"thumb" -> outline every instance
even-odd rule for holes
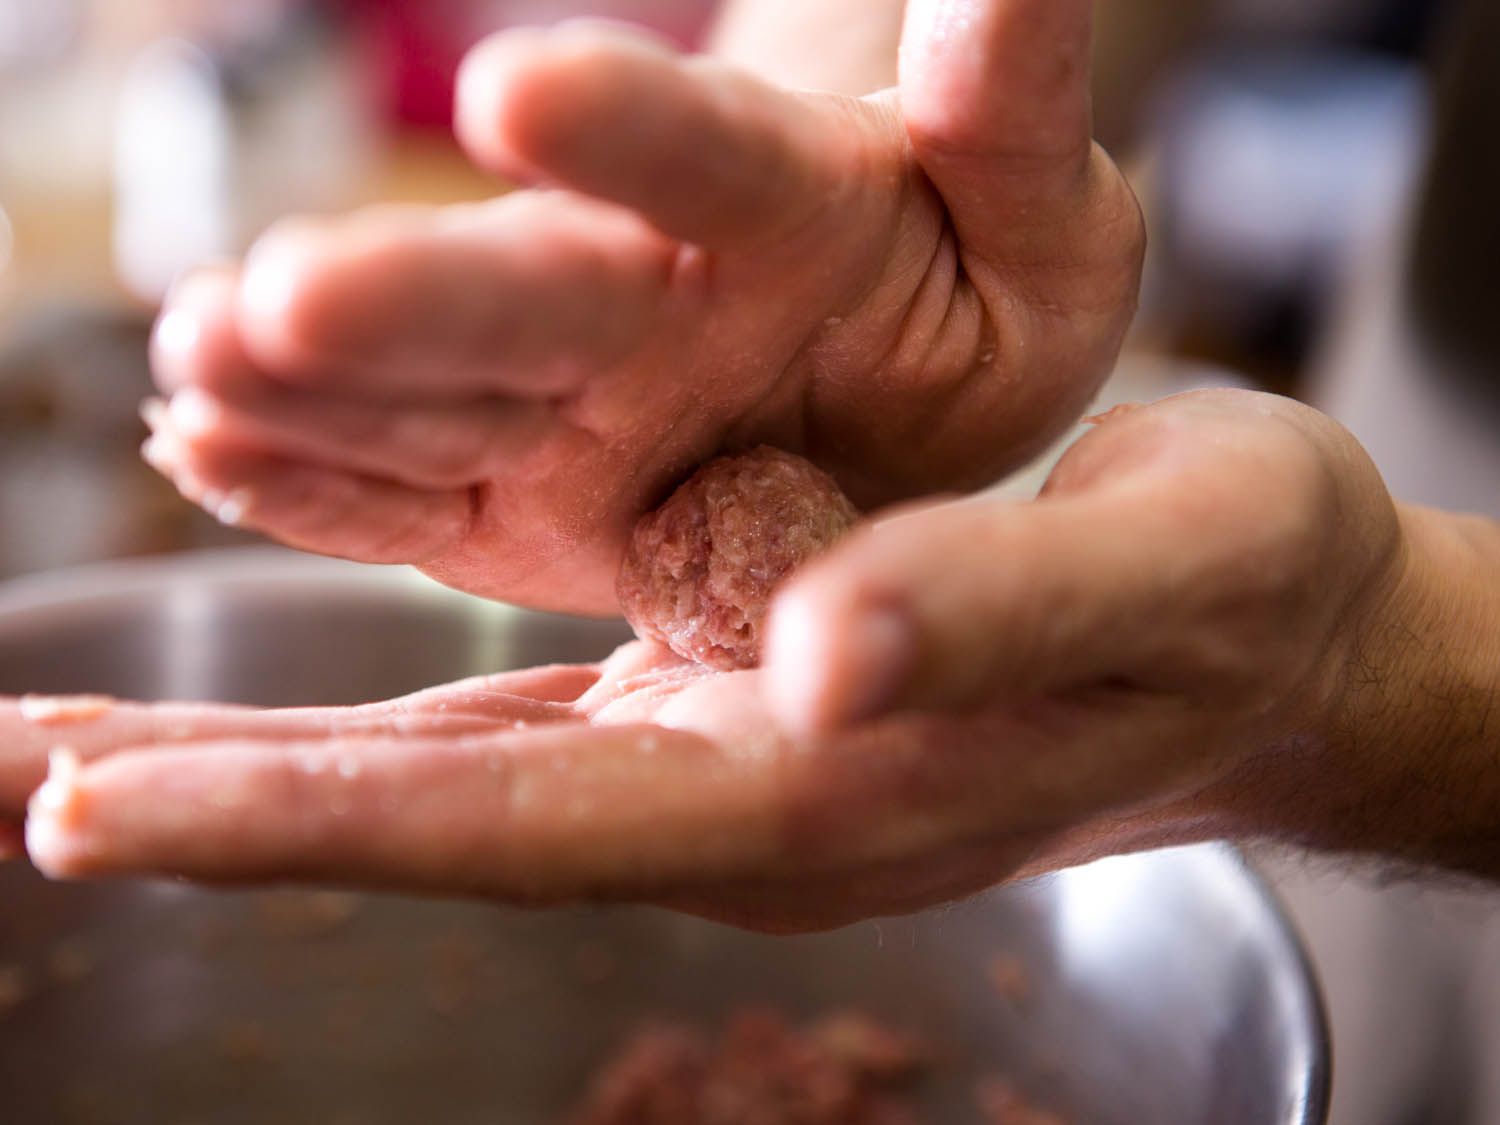
[[[1025,504],[986,495],[902,516],[859,533],[803,571],[777,598],[770,617],[765,664],[767,703],[782,725],[793,731],[821,731],[901,709],[965,709],[1001,697],[1019,697],[1102,678],[1141,640],[1142,609],[1154,600],[1159,577],[1153,536],[1136,513],[1080,495]]]
[[[1091,160],[1091,0],[910,0],[899,61],[902,110],[919,159],[953,211],[964,243],[994,254],[1036,222],[1035,207],[1073,196],[1084,182]],[[1006,212],[1026,223],[1006,223]]]
[[[822,730],[900,709],[964,709],[1104,686],[1134,688],[1157,697],[1217,698],[1225,706],[1250,685],[1301,675],[1298,651],[1322,651],[1344,603],[1325,592],[1340,554],[1328,555],[1329,527],[1380,524],[1378,513],[1356,518],[1336,479],[1338,462],[1310,432],[1309,411],[1272,396],[1203,391],[1108,415],[1064,455],[1037,501],[1022,504],[990,493],[917,511],[866,527],[814,561],[781,591],[771,609],[763,674],[768,708],[788,730]]]
[[[1038,500],[1024,504],[992,493],[922,509],[867,526],[813,562],[781,591],[771,609],[763,674],[767,707],[789,731],[816,732],[899,710],[961,710],[1107,686],[1132,688],[1162,699],[1187,693],[1196,698],[1235,693],[1289,658],[1280,638],[1324,628],[1317,575],[1331,501],[1326,494],[1327,471],[1290,411],[1269,396],[1186,395],[1106,418],[1066,453]]]

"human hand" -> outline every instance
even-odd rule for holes
[[[1053,822],[1057,830],[1021,870],[1034,872],[1127,849],[1216,838],[1264,840],[1500,879],[1492,832],[1500,817],[1500,746],[1489,719],[1500,681],[1500,523],[1395,503],[1357,440],[1328,417],[1287,399],[1241,392],[1201,392],[1111,412],[1060,461],[1034,505],[982,497],[912,515],[852,539],[807,567],[779,597],[769,625],[766,698],[779,727],[803,734],[855,727],[903,711],[1013,715],[1033,731],[1038,806],[1072,808]]]
[[[977,844],[951,836],[979,810],[973,794],[995,791],[997,758],[977,752],[996,740],[983,726],[934,718],[905,719],[814,744],[787,739],[766,718],[756,672],[714,672],[638,641],[599,666],[560,667],[483,677],[364,707],[274,711],[196,704],[145,705],[84,700],[0,702],[0,815],[13,816],[52,763],[51,775],[31,797],[28,837],[32,858],[48,875],[70,878],[158,871],[219,884],[291,880],[484,897],[527,905],[582,899],[650,901],[765,930],[808,929],[924,905],[981,887],[1017,853],[1014,839]],[[970,766],[955,771],[948,756],[973,748]],[[77,710],[66,722],[37,718]]]
[[[1089,3],[1078,0],[990,0],[976,5],[912,4],[899,90],[861,100],[780,90],[709,59],[686,59],[636,37],[589,24],[503,34],[479,48],[463,69],[458,134],[480,165],[539,188],[468,207],[385,209],[273,229],[240,267],[213,268],[187,278],[170,297],[155,339],[155,370],[168,403],[151,407],[148,455],[188,496],[221,516],[305,549],[370,561],[414,563],[439,580],[474,593],[558,610],[612,612],[614,573],[631,526],[674,481],[721,448],[767,443],[802,453],[833,473],[859,505],[983,484],[1031,457],[1082,411],[1111,365],[1134,305],[1143,241],[1140,213],[1123,177],[1089,139]]]
[[[996,882],[1124,849],[1224,836],[1267,836],[1321,847],[1422,855],[1460,820],[1409,789],[1415,772],[1430,790],[1492,794],[1500,779],[1370,707],[1371,695],[1422,704],[1432,680],[1401,641],[1428,653],[1455,574],[1418,512],[1397,509],[1354,439],[1320,414],[1273,396],[1211,391],[1112,415],[1067,454],[1034,504],[983,496],[896,515],[836,546],[784,589],[773,609],[767,664],[756,672],[711,673],[645,645],[629,646],[600,668],[546,669],[471,682],[373,708],[286,713],[206,710],[196,729],[171,708],[106,716],[67,738],[90,763],[32,798],[31,844],[43,869],[62,876],[159,870],[204,879],[334,881],[534,902],[579,898],[648,900],[768,930],[815,928],[958,897]],[[3,769],[12,802],[40,779],[49,732],[32,730],[30,747]],[[16,714],[0,709],[0,746],[27,744]]]

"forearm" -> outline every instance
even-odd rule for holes
[[[904,0],[726,0],[709,40],[710,51],[780,85],[862,95],[894,85]]]

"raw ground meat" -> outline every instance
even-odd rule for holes
[[[976,1093],[983,1120],[987,1125],[1068,1125],[1063,1118],[1051,1112],[1038,1108],[1028,1100],[1007,1080],[995,1076],[981,1083]]]
[[[776,1011],[749,1008],[732,1015],[720,1037],[672,1023],[647,1023],[630,1035],[596,1074],[579,1106],[563,1120],[564,1125],[934,1125],[913,1108],[912,1097],[930,1080],[937,1081],[932,1052],[920,1041],[858,1011],[837,1012],[798,1029]],[[976,1120],[987,1125],[1069,1125],[1064,1118],[1034,1105],[1013,1083],[997,1074],[979,1081],[973,1092]]]
[[[741,455],[719,458],[705,464],[660,507],[640,520],[633,532],[616,584],[623,613],[641,637],[659,640],[683,657],[723,670],[753,667],[759,660],[762,624],[772,593],[793,569],[834,542],[853,525],[859,514],[832,478],[800,457],[765,446]]]
[[[752,1011],[735,1015],[719,1040],[683,1027],[664,1025],[643,1028],[632,1036],[593,1082],[581,1108],[566,1120],[567,1125],[922,1125],[900,1092],[919,1078],[925,1066],[924,1054],[915,1042],[867,1017],[840,1013],[798,1031],[775,1013]]]
[[[1024,961],[1015,954],[1001,953],[992,957],[986,965],[985,971],[991,985],[1000,996],[1012,1003],[1020,1003],[1025,1000],[1029,991],[1028,975]]]

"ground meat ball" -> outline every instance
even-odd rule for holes
[[[753,667],[759,660],[762,624],[772,592],[795,567],[830,545],[854,523],[858,514],[832,478],[796,455],[761,446],[743,455],[715,459],[702,467],[659,508],[637,523],[616,584],[623,612],[641,637],[659,640],[684,657],[720,669]]]
[[[921,1125],[902,1090],[921,1078],[925,1062],[920,1045],[858,1013],[833,1017],[805,1029],[796,1029],[776,1012],[744,1010],[733,1017],[719,1038],[679,1026],[643,1027],[633,1034],[593,1081],[581,1107],[567,1119],[567,1125]]]

